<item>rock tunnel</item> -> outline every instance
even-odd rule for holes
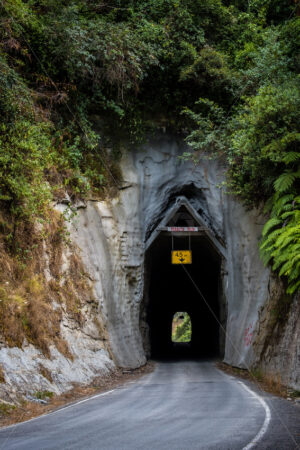
[[[223,356],[224,350],[224,331],[226,311],[224,306],[222,290],[222,256],[214,238],[206,233],[196,213],[186,199],[181,198],[157,228],[157,233],[150,241],[145,257],[145,296],[144,317],[147,324],[147,332],[144,340],[147,356],[156,359],[195,357],[195,358]],[[192,325],[192,334],[190,343],[174,343],[171,338],[173,317],[175,313],[183,310],[189,314]],[[188,250],[192,251],[192,264],[171,264],[171,250]]]
[[[148,357],[158,358],[164,355],[173,357],[178,349],[171,339],[171,325],[174,312],[189,312],[192,322],[192,337],[190,345],[179,349],[187,356],[201,357],[207,355],[224,357],[225,362],[240,367],[254,363],[260,350],[254,347],[254,330],[258,324],[260,312],[270,297],[272,287],[269,270],[263,266],[258,250],[258,245],[264,220],[257,211],[247,212],[240,203],[225,192],[221,186],[225,177],[222,162],[204,160],[198,165],[177,159],[187,149],[181,140],[166,135],[149,142],[135,152],[128,152],[120,162],[124,179],[118,195],[113,199],[87,203],[86,208],[79,207],[77,218],[72,227],[72,237],[81,250],[82,259],[93,282],[95,297],[98,301],[103,329],[116,363],[120,366],[133,368],[142,366]],[[192,265],[173,267],[171,263],[172,242],[168,228],[177,227],[199,227],[198,231],[191,235]],[[174,238],[174,247],[187,249],[187,234],[175,233]],[[199,288],[217,319],[210,313],[197,289]],[[196,289],[188,275],[198,285]],[[226,329],[226,337],[221,327]]]

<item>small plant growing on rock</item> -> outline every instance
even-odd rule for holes
[[[5,383],[5,377],[4,372],[2,367],[0,365],[0,383]]]
[[[11,404],[7,402],[2,402],[4,401],[0,402],[0,416],[6,416],[8,415],[16,408],[15,405]]]
[[[46,400],[52,398],[54,394],[53,392],[45,390],[46,391],[37,391],[34,393],[34,397],[40,400]]]

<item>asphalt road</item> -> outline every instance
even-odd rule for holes
[[[154,372],[137,381],[114,390],[74,404],[37,419],[0,430],[0,449],[10,450],[14,449],[31,450],[60,449],[101,449],[105,450],[164,449],[180,450],[191,449],[248,449],[252,448],[277,450],[298,448],[289,433],[300,436],[300,408],[285,401],[259,393],[259,398],[252,387],[217,370],[212,362],[179,361],[159,363]]]

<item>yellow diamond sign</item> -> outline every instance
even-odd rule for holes
[[[191,264],[192,262],[192,252],[189,250],[174,250],[176,251],[172,251],[172,264]]]

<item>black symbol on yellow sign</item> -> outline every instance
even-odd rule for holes
[[[191,264],[192,262],[192,252],[189,250],[174,250],[176,251],[172,251],[172,264]]]

